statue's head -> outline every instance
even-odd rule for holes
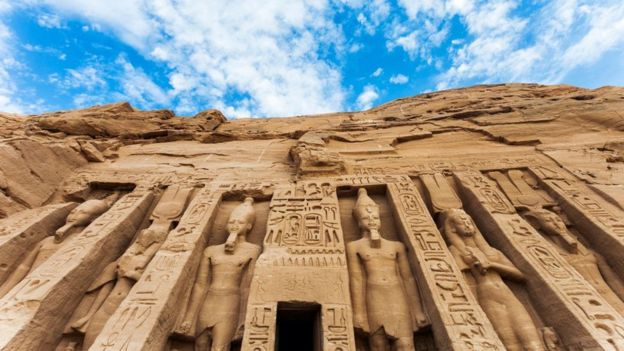
[[[373,246],[379,245],[381,238],[379,232],[381,224],[379,207],[368,195],[366,189],[360,188],[358,191],[358,197],[353,212],[354,217],[355,217],[359,227],[363,232],[369,233]]]
[[[445,233],[455,233],[462,237],[468,237],[473,236],[477,233],[477,229],[471,217],[462,209],[449,209],[442,212],[442,228]]]
[[[228,253],[233,253],[237,240],[241,236],[246,236],[253,226],[255,219],[255,211],[253,207],[254,198],[247,197],[242,204],[238,205],[230,214],[227,224],[227,230],[229,234],[225,244],[225,251]]]
[[[546,209],[540,208],[533,208],[523,213],[523,217],[535,228],[543,232],[544,234],[555,237],[559,237],[564,240],[566,248],[571,251],[576,251],[578,244],[576,238],[569,234],[567,227],[561,218],[555,213]]]

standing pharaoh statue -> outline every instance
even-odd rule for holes
[[[180,218],[184,210],[192,188],[185,188],[178,186],[169,186],[164,192],[152,213],[149,227],[140,231],[136,239],[120,258],[107,266],[87,291],[87,295],[78,307],[69,325],[69,329],[84,335],[83,350],[88,349],[92,344],[105,325],[108,320],[129,293],[134,284],[139,280],[145,269],[165,240],[168,234],[173,228],[173,223]]]
[[[246,236],[252,228],[255,220],[255,211],[253,207],[253,199],[248,197],[231,212],[227,224],[229,235],[224,244],[207,247],[204,251],[185,317],[181,325],[181,333],[195,335],[195,351],[228,351],[237,331],[239,324],[245,319],[240,317],[244,312],[246,301],[245,290],[249,282],[255,262],[261,252],[261,247],[246,241]]]
[[[363,237],[347,245],[348,265],[353,306],[355,328],[368,334],[371,351],[383,351],[390,350],[391,342],[397,351],[414,351],[414,332],[427,325],[427,319],[423,310],[417,286],[409,266],[405,248],[402,243],[383,239],[379,233],[380,223],[379,207],[368,195],[365,189],[361,188],[358,192],[358,197],[353,213]]]
[[[608,302],[613,307],[622,314],[624,314],[624,285],[617,275],[602,256],[596,254],[580,243],[574,235],[570,233],[562,219],[555,213],[546,209],[538,208],[532,208],[523,213],[523,217],[534,227],[541,232],[553,243],[560,253]]]
[[[17,267],[7,278],[0,287],[0,297],[5,295],[27,275],[33,271],[55,253],[69,238],[74,236],[102,214],[107,211],[118,198],[118,194],[115,193],[103,199],[91,199],[84,202],[76,207],[68,214],[65,225],[60,228],[52,235],[42,240],[22,259]]]
[[[544,350],[539,333],[526,309],[504,282],[501,276],[518,281],[524,280],[523,274],[499,251],[489,245],[476,227],[471,217],[461,209],[449,209],[441,212],[442,231],[450,245],[450,249],[461,269],[470,272],[476,283],[476,293],[479,303],[490,320],[506,348],[511,351],[540,351]]]

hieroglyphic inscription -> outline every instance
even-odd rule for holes
[[[624,242],[624,213],[616,208],[608,209],[600,198],[581,182],[568,179],[540,179],[542,184],[550,194],[556,198],[564,211],[579,230],[594,247],[600,253],[609,260],[609,264],[614,267],[622,279],[624,279]]]
[[[489,187],[492,193],[497,192],[502,195],[493,182],[477,172],[463,173],[456,174],[464,201],[476,222],[483,228],[487,229],[488,238],[510,258],[526,274],[529,291],[539,307],[542,317],[554,326],[566,345],[572,349],[579,348],[602,347],[606,350],[615,350],[614,345],[624,345],[624,318],[612,307],[603,298],[532,226],[516,213],[494,213],[488,203],[493,197],[484,196],[483,187]],[[567,321],[565,325],[558,323],[563,320]]]
[[[317,250],[308,250],[315,248],[322,249],[333,248],[327,251],[317,252],[323,254],[330,254],[334,252],[342,256],[344,249],[339,221],[339,215],[334,185],[328,182],[310,182],[300,182],[291,186],[276,190],[271,202],[271,211],[269,216],[267,234],[264,242],[267,247],[281,246],[287,247],[292,254],[314,254]]]
[[[70,211],[77,206],[77,203],[62,203],[64,204],[50,205],[31,210],[27,210],[0,221],[0,283],[20,257],[37,243],[48,235],[52,235],[54,231],[64,224],[65,219]]]
[[[96,340],[90,350],[154,350],[163,349],[166,344],[169,334],[175,326],[179,309],[179,301],[186,301],[183,294],[190,289],[206,238],[215,216],[217,207],[220,202],[221,194],[206,187],[195,197],[182,217],[177,228],[171,232],[128,296],[109,320]]]
[[[270,351],[275,349],[275,329],[277,309],[277,303],[268,303],[264,304],[256,304],[250,305],[247,312],[245,325],[247,326],[245,337],[242,350],[255,351]]]
[[[348,331],[349,325],[348,321],[352,319],[349,307],[344,305],[330,304],[324,304],[322,307],[322,317],[324,350],[331,351],[347,351],[353,343],[353,341],[349,339],[351,334]]]
[[[107,212],[103,214],[78,235],[72,238],[44,264],[31,273],[9,292],[0,302],[0,350],[21,350],[44,349],[55,343],[81,296],[89,286],[96,272],[101,271],[110,262],[120,255],[129,242],[141,223],[153,199],[152,192],[133,192],[123,197]]]
[[[417,273],[419,284],[425,292],[423,297],[432,321],[434,332],[438,345],[443,345],[450,350],[504,350],[503,346],[487,317],[472,294],[435,224],[429,214],[414,184],[410,181],[388,184],[390,201],[399,220],[402,239],[410,249],[409,254],[414,256],[414,263],[413,271]]]

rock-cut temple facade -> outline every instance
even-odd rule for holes
[[[610,87],[588,90],[574,87],[509,84],[479,86],[433,93],[393,101],[367,111],[281,118],[227,120],[218,110],[207,110],[193,117],[177,117],[169,110],[139,111],[124,103],[31,116],[0,115],[0,351],[207,351],[374,351],[493,350],[530,351],[624,350],[624,88]]]

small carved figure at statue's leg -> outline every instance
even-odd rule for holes
[[[512,324],[516,329],[516,334],[522,345],[522,349],[526,351],[541,351],[545,350],[538,330],[534,327],[534,323],[529,314],[519,301],[510,301],[509,310]]]
[[[211,331],[208,329],[204,329],[201,333],[196,336],[195,343],[195,351],[208,351],[210,350],[211,342]]]
[[[413,351],[415,350],[414,339],[413,337],[401,337],[396,340],[394,349],[397,351]]]
[[[78,346],[77,343],[78,342],[70,342],[61,350],[64,351],[76,351]]]
[[[507,306],[491,301],[487,302],[487,297],[484,299],[480,299],[483,308],[488,318],[493,324],[494,328],[507,350],[512,351],[523,351],[520,343],[514,331],[509,314],[513,312],[507,310]]]
[[[370,335],[369,339],[371,351],[390,351],[389,343],[387,337],[383,328],[381,328],[374,333]]]
[[[218,322],[212,329],[212,344],[211,351],[230,351],[231,342],[234,336],[237,322],[234,320]]]
[[[91,305],[87,313],[82,317],[71,324],[71,326],[73,329],[82,333],[86,333],[86,328],[89,322],[94,315],[99,309],[112,290],[114,286],[114,281],[104,284],[98,291],[96,297],[94,301]]]
[[[93,317],[85,333],[84,344],[85,350],[90,347],[104,327],[108,320],[128,294],[134,284],[133,280],[123,277],[119,277],[113,289],[108,297]]]

